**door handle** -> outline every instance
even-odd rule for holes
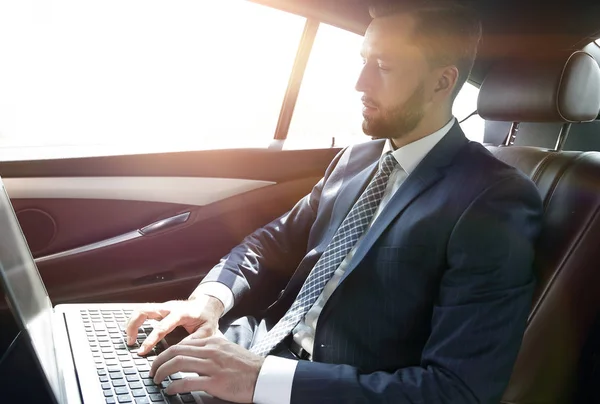
[[[36,258],[35,261],[38,264],[43,262],[89,252],[108,247],[139,238],[146,235],[150,235],[184,223],[189,219],[190,212],[186,212],[153,223],[144,227],[139,230],[135,230],[128,233],[105,240],[86,245],[65,251],[63,251],[46,256]]]
[[[189,218],[191,212],[187,212],[180,214],[164,219],[158,221],[144,227],[138,231],[143,235],[150,235],[182,224],[186,222]]]

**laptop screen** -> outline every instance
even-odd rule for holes
[[[59,376],[57,362],[54,349],[54,342],[52,328],[52,305],[44,285],[31,254],[3,184],[0,179],[0,279],[14,314],[19,324],[29,336],[42,368],[56,397],[60,397]]]

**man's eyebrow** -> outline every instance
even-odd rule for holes
[[[371,52],[366,52],[363,50],[361,50],[360,53],[361,58],[365,59],[368,57],[367,56],[372,59],[376,59],[386,61],[391,61],[392,59],[389,55],[381,54],[383,53]]]

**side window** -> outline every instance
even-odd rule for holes
[[[0,160],[8,160],[207,149],[229,147],[266,147],[272,141],[284,96],[305,22],[305,18],[243,0],[215,1],[181,0],[172,3],[153,0],[57,1],[22,0],[0,2]]]
[[[467,82],[458,94],[453,105],[453,113],[459,122],[460,121],[466,118],[477,109],[477,100],[479,92],[479,88]],[[463,131],[468,139],[482,143],[483,141],[485,125],[485,121],[478,115],[473,115],[460,125]]]
[[[362,131],[362,111],[361,94],[355,90],[355,85],[363,65],[359,54],[363,40],[362,36],[322,23],[319,28],[302,83],[284,149],[327,148],[333,145],[341,147],[370,140]],[[459,121],[466,117],[476,109],[478,88],[467,82],[455,100],[453,112]],[[468,138],[479,142],[483,141],[484,121],[477,116],[473,116],[461,125]]]
[[[335,146],[344,146],[369,140],[362,130],[362,109],[361,94],[355,90],[355,84],[363,67],[360,51],[363,40],[362,36],[325,24],[320,24],[305,72],[284,149],[329,148],[335,140]]]

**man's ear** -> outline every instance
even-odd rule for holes
[[[438,75],[438,80],[434,89],[434,97],[439,99],[443,99],[451,95],[455,87],[459,77],[459,72],[456,66],[452,65],[439,68]]]

